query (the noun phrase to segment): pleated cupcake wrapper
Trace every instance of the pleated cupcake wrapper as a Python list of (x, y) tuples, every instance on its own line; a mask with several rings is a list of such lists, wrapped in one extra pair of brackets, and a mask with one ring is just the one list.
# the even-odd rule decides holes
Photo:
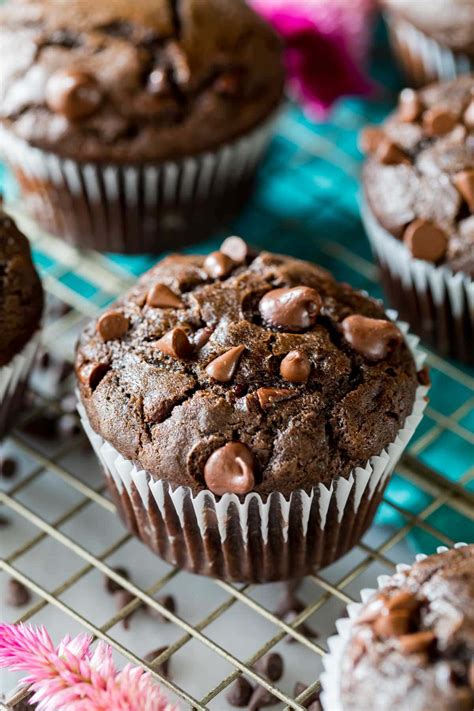
[[(141, 164), (108, 164), (74, 161), (31, 146), (0, 125), (0, 151), (16, 175), (20, 174), (34, 194), (35, 211), (47, 214), (67, 240), (84, 247), (113, 252), (131, 252), (160, 251), (160, 224), (164, 231), (172, 229), (177, 220), (178, 229), (185, 229), (185, 213), (201, 207), (201, 215), (206, 218), (206, 202), (218, 205), (222, 195), (233, 195), (242, 186), (249, 182), (268, 144), (279, 112), (275, 111), (270, 117), (248, 133), (216, 150), (175, 161), (152, 162)], [(158, 227), (150, 234), (149, 220), (158, 215)]]
[[(413, 409), (394, 441), (377, 456), (371, 457), (366, 466), (354, 469), (348, 476), (336, 478), (329, 487), (319, 483), (310, 493), (298, 489), (287, 498), (275, 491), (265, 501), (258, 493), (249, 493), (242, 501), (235, 495), (229, 493), (217, 499), (208, 489), (195, 495), (188, 487), (180, 486), (173, 488), (167, 481), (156, 480), (132, 461), (125, 458), (92, 429), (83, 406), (79, 403), (79, 411), (84, 429), (105, 471), (113, 497), (129, 528), (157, 553), (170, 563), (194, 572), (229, 580), (261, 582), (300, 577), (335, 560), (356, 544), (370, 524), (381, 499), (389, 477), (423, 416), (428, 388), (419, 385)], [(426, 357), (416, 347), (419, 339), (408, 334), (408, 326), (400, 322), (400, 327), (413, 354), (419, 371)]]
[(448, 47), (441, 44), (421, 31), (405, 20), (387, 13), (387, 21), (391, 39), (395, 52), (399, 58), (407, 76), (420, 86), (438, 80), (450, 80), (474, 70), (474, 61), (466, 54), (454, 52)]
[(25, 384), (32, 369), (39, 343), (39, 333), (36, 333), (19, 353), (15, 355), (11, 361), (6, 365), (0, 368), (0, 437), (3, 436), (8, 421), (19, 403)]
[[(344, 651), (351, 638), (353, 628), (363, 606), (377, 593), (393, 580), (394, 576), (382, 575), (377, 578), (377, 588), (367, 588), (360, 591), (361, 603), (350, 603), (347, 607), (348, 617), (339, 618), (335, 624), (338, 633), (328, 639), (328, 652), (323, 658), (324, 671), (321, 676), (321, 682), (323, 690), (321, 696), (324, 711), (345, 711), (341, 699), (342, 666)], [(411, 565), (402, 563), (396, 566), (397, 574), (403, 574), (411, 569)], [(429, 556), (419, 553), (415, 558), (416, 562), (422, 561)], [(439, 546), (436, 552), (441, 553), (450, 550), (445, 546)], [(455, 543), (453, 548), (460, 548), (468, 545), (463, 542)]]
[[(385, 278), (393, 282), (389, 297), (394, 295), (397, 300), (391, 305), (402, 311), (401, 315), (412, 323), (413, 329), (430, 342), (444, 355), (448, 355), (469, 361), (474, 361), (474, 280), (462, 272), (455, 273), (446, 266), (436, 266), (426, 261), (413, 258), (404, 244), (392, 235), (379, 224), (367, 204), (363, 202), (361, 210), (364, 225), (374, 253), (382, 269)], [(415, 299), (417, 313), (407, 313), (403, 311)]]

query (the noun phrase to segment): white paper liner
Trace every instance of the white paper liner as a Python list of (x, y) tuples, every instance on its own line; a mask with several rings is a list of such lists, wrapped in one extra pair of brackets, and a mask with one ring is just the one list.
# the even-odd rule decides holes
[[(417, 389), (413, 409), (394, 441), (377, 456), (372, 457), (365, 467), (357, 467), (347, 478), (341, 477), (334, 480), (329, 488), (320, 483), (309, 493), (297, 489), (287, 498), (275, 491), (265, 500), (256, 493), (249, 493), (242, 502), (235, 494), (226, 494), (219, 499), (207, 490), (194, 495), (188, 487), (180, 486), (174, 489), (165, 481), (156, 480), (121, 454), (92, 429), (80, 400), (78, 407), (84, 429), (108, 477), (112, 479), (120, 497), (125, 491), (135, 507), (133, 488), (139, 493), (141, 504), (150, 514), (139, 535), (147, 537), (154, 536), (151, 509), (159, 511), (160, 521), (172, 521), (172, 536), (186, 540), (191, 508), (193, 512), (191, 519), (196, 522), (203, 540), (208, 532), (208, 526), (218, 524), (212, 535), (212, 547), (225, 547), (228, 536), (247, 549), (258, 537), (263, 549), (275, 543), (275, 515), (282, 547), (278, 557), (282, 561), (293, 556), (307, 556), (307, 538), (327, 556), (323, 558), (325, 566), (330, 562), (329, 548), (342, 552), (356, 544), (370, 523), (376, 510), (371, 504), (381, 497), (389, 477), (423, 416), (428, 388), (420, 385)], [(408, 334), (408, 325), (398, 322), (415, 360), (417, 371), (422, 368), (426, 356), (417, 349), (418, 338)], [(288, 559), (286, 569), (283, 561), (280, 573), (272, 572), (276, 579), (283, 579), (280, 575), (294, 577), (304, 575), (308, 570), (299, 569), (294, 576), (287, 575), (292, 566)], [(201, 562), (196, 572), (212, 571), (212, 560)], [(363, 527), (355, 516), (362, 507), (367, 526)], [(227, 568), (219, 574), (229, 579), (243, 580), (243, 577), (232, 578), (232, 573)], [(331, 515), (332, 523), (326, 532), (327, 515)], [(354, 542), (348, 541), (343, 536), (355, 536)], [(259, 571), (260, 581), (266, 579), (266, 574)], [(259, 531), (256, 538), (255, 521), (258, 521)], [(239, 572), (234, 574), (242, 576), (242, 566), (237, 566)], [(239, 531), (234, 530), (238, 515)], [(179, 564), (179, 560), (171, 558), (172, 564)], [(230, 521), (234, 527), (229, 534)], [(233, 557), (236, 552), (226, 551)], [(345, 531), (345, 523), (351, 530)]]
[[(377, 578), (377, 588), (366, 588), (360, 591), (361, 603), (350, 603), (347, 607), (348, 617), (339, 618), (335, 624), (338, 633), (328, 639), (328, 652), (323, 658), (324, 671), (320, 677), (322, 688), (321, 699), (324, 711), (344, 711), (340, 695), (343, 654), (352, 634), (352, 630), (355, 622), (363, 605), (394, 579), (394, 575), (382, 575)], [(396, 566), (397, 575), (405, 573), (413, 566), (403, 563)], [(415, 556), (416, 562), (426, 559), (427, 554), (419, 554)], [(441, 553), (450, 550), (445, 546), (439, 546), (436, 552)], [(454, 548), (459, 548), (468, 545), (463, 542), (455, 543)]]
[[(198, 231), (199, 219), (204, 220), (212, 215), (206, 215), (206, 202), (212, 213), (223, 196), (238, 195), (239, 188), (249, 182), (269, 142), (279, 112), (275, 111), (271, 116), (244, 135), (218, 149), (180, 160), (121, 165), (74, 161), (31, 146), (0, 125), (0, 149), (14, 173), (20, 172), (29, 187), (27, 201), (33, 216), (46, 215), (60, 235), (79, 246), (105, 251), (137, 253), (179, 246), (169, 242), (169, 234)], [(198, 211), (198, 223), (186, 225), (186, 218), (194, 209)], [(163, 244), (160, 238), (160, 232), (167, 235), (167, 243)]]
[(469, 56), (460, 52), (454, 52), (448, 47), (439, 43), (415, 27), (404, 19), (395, 17), (387, 12), (387, 21), (392, 42), (407, 75), (420, 85), (439, 80), (451, 80), (461, 75), (470, 73), (474, 67), (474, 62)]

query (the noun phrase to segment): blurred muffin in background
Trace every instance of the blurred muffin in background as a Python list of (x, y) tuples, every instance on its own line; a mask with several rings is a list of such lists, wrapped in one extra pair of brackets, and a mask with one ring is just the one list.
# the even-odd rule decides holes
[(248, 194), (257, 165), (270, 136), (272, 122), (283, 94), (284, 80), (280, 42), (273, 30), (241, 0), (142, 0), (137, 4), (122, 0), (72, 0), (66, 4), (60, 0), (12, 0), (0, 9), (0, 42), (3, 50), (0, 71), (0, 147), (18, 180), (26, 209), (45, 228), (79, 246), (126, 253), (157, 252), (205, 237), (218, 224), (236, 214)]
[(470, 0), (380, 0), (385, 13), (392, 45), (396, 55), (410, 83), (416, 86), (421, 86), (432, 81), (452, 79), (462, 74), (468, 73), (474, 69), (474, 3)]

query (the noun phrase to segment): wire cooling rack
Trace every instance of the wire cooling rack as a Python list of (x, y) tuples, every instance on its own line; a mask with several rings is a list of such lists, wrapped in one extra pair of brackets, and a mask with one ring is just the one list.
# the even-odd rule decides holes
[[(85, 630), (112, 645), (119, 659), (146, 666), (182, 706), (198, 709), (229, 709), (224, 692), (241, 673), (276, 696), (276, 708), (302, 709), (311, 692), (319, 689), (320, 662), (336, 620), (362, 587), (375, 584), (377, 574), (393, 572), (396, 562), (411, 560), (415, 549), (431, 552), (440, 544), (451, 545), (458, 540), (474, 541), (474, 373), (428, 352), (433, 384), (426, 416), (389, 486), (375, 524), (355, 550), (331, 567), (304, 580), (300, 594), (306, 607), (288, 623), (274, 615), (281, 586), (242, 586), (190, 576), (161, 562), (124, 530), (107, 495), (96, 463), (80, 434), (47, 442), (30, 434), (26, 423), (56, 405), (40, 371), (34, 380), (35, 401), (3, 448), (21, 459), (21, 475), (0, 487), (0, 510), (12, 523), (0, 532), (0, 586), (11, 576), (25, 585), (33, 594), (32, 602), (18, 613), (4, 606), (1, 616), (16, 622), (47, 623), (54, 636)], [(354, 137), (369, 115), (366, 103), (351, 101), (340, 107), (331, 124), (314, 127), (292, 106), (285, 112), (249, 208), (231, 229), (256, 244), (317, 261), (343, 279), (378, 296), (377, 276), (358, 217), (356, 193), (360, 157)], [(49, 299), (68, 305), (71, 309), (47, 323), (43, 333), (43, 345), (54, 356), (72, 361), (74, 341), (80, 328), (133, 282), (134, 275), (153, 263), (148, 259), (125, 260), (80, 252), (41, 232), (19, 213), (20, 223), (30, 237)], [(280, 650), (287, 664), (281, 681), (272, 683), (254, 669), (255, 662), (269, 651)], [(113, 610), (99, 579), (105, 574), (133, 595), (124, 609)], [(157, 594), (173, 592), (179, 606), (174, 614), (156, 600)], [(167, 647), (151, 664), (143, 659), (152, 648)], [(169, 625), (145, 615), (142, 603), (163, 616)], [(131, 581), (122, 577), (113, 569), (120, 563), (132, 570)], [(168, 680), (160, 672), (160, 664), (170, 659), (172, 674)], [(140, 607), (126, 632), (121, 625), (122, 620)], [(295, 697), (294, 682), (303, 681), (309, 688)], [(318, 638), (307, 636), (305, 622), (317, 628)], [(59, 389), (66, 392), (73, 384), (67, 379)], [(376, 104), (372, 119), (385, 110)], [(2, 690), (16, 677), (7, 675)], [(210, 242), (200, 247), (203, 252), (216, 244)], [(286, 645), (289, 638), (299, 643)]]

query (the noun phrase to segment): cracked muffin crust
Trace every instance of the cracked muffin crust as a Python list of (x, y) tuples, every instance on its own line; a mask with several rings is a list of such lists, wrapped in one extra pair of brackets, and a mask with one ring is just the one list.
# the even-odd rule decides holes
[(343, 652), (341, 671), (342, 686), (341, 697), (343, 711), (359, 711), (363, 708), (395, 708), (423, 711), (430, 709), (441, 711), (471, 711), (474, 704), (474, 544), (433, 555), (417, 562), (406, 571), (395, 574), (385, 586), (362, 607), (354, 622), (351, 635)]
[(337, 283), (329, 273), (315, 265), (285, 256), (254, 252), (239, 238), (227, 238), (219, 251), (206, 256), (169, 256), (157, 264), (122, 298), (84, 330), (77, 347), (76, 368), (81, 398), (92, 428), (125, 457), (137, 463), (154, 478), (189, 487), (195, 493), (208, 488), (218, 496), (226, 492), (244, 494), (253, 491), (265, 496), (276, 490), (284, 495), (344, 476), (392, 442), (412, 410), (418, 381), (414, 360), (398, 328), (388, 320), (380, 304), (347, 285)]
[(280, 42), (270, 27), (241, 0), (143, 0), (139, 2), (71, 0), (15, 0), (0, 8), (0, 42), (2, 46), (0, 120), (19, 137), (33, 146), (79, 160), (126, 162), (174, 159), (210, 150), (247, 132), (271, 114), (281, 99), (284, 79)]

